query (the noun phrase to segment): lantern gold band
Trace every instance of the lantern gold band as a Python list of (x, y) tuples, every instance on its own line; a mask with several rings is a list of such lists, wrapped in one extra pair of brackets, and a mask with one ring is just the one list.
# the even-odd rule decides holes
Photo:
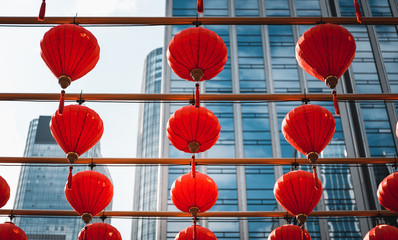
[(78, 159), (79, 155), (77, 153), (73, 152), (69, 152), (68, 154), (67, 152), (67, 158), (68, 162), (72, 164)]
[(317, 161), (319, 157), (319, 154), (316, 152), (311, 152), (307, 154), (307, 158), (312, 164), (316, 164)]
[(305, 214), (298, 214), (296, 217), (297, 220), (301, 226), (303, 226), (307, 219), (307, 215)]
[(196, 81), (200, 81), (203, 76), (204, 75), (203, 70), (199, 69), (200, 68), (196, 68), (192, 70), (190, 74), (192, 78)]
[(200, 146), (200, 144), (198, 142), (194, 141), (188, 143), (188, 147), (191, 152), (191, 153), (195, 153), (199, 150)]
[(92, 214), (88, 213), (83, 213), (81, 216), (82, 220), (87, 224), (91, 221), (93, 217)]
[(326, 86), (327, 86), (332, 89), (335, 89), (338, 83), (338, 78), (336, 76), (332, 75), (329, 76), (325, 78), (325, 82)]
[(188, 209), (190, 210), (189, 211), (194, 218), (196, 218), (200, 210), (198, 207), (192, 207)]
[(59, 83), (63, 89), (67, 88), (71, 83), (71, 78), (65, 75), (63, 75), (58, 78), (59, 82)]

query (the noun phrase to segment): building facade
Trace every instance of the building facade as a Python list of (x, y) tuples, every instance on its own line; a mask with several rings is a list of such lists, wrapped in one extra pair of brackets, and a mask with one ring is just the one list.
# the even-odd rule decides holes
[[(73, 210), (65, 198), (64, 189), (67, 181), (69, 170), (69, 166), (65, 165), (32, 165), (26, 164), (21, 167), (17, 191), (14, 206), (15, 209), (34, 209), (57, 210)], [(76, 240), (81, 229), (86, 225), (79, 217), (30, 217), (18, 216), (15, 220), (15, 224), (24, 230), (27, 235), (29, 240)], [(24, 157), (65, 157), (65, 153), (58, 145), (52, 136), (50, 130), (49, 125), (51, 118), (50, 116), (40, 116), (39, 118), (33, 119), (30, 124), (24, 153)], [(81, 157), (101, 157), (100, 144), (98, 143), (86, 153)], [(106, 167), (97, 167), (96, 170), (100, 171), (109, 178), (111, 177)], [(88, 169), (88, 167), (75, 166), (73, 171), (74, 173)], [(111, 203), (107, 208), (111, 209)]]
[[(157, 158), (159, 155), (159, 135), (160, 113), (160, 102), (154, 102), (152, 103), (142, 103), (140, 107), (139, 132), (138, 134), (137, 157), (150, 158)], [(156, 166), (149, 165), (136, 167), (135, 178), (136, 187), (139, 186), (134, 196), (133, 211), (156, 211), (157, 207), (157, 177), (158, 167)], [(162, 67), (162, 47), (152, 51), (148, 54), (144, 63), (144, 67), (141, 93), (161, 93)], [(154, 239), (155, 235), (156, 220), (147, 218), (145, 219), (133, 219), (132, 232), (132, 239), (137, 240)]]
[[(299, 37), (312, 26), (292, 25), (244, 26), (208, 25), (202, 26), (214, 31), (222, 37), (228, 48), (228, 61), (223, 71), (216, 77), (200, 84), (202, 93), (331, 93), (324, 83), (310, 76), (299, 67), (295, 58), (295, 45)], [(302, 102), (259, 102), (207, 102), (202, 104), (217, 116), (221, 125), (221, 135), (216, 145), (204, 153), (198, 154), (197, 158), (267, 158), (300, 157), (286, 141), (281, 133), (281, 122), (287, 113)], [(341, 158), (350, 157), (391, 157), (397, 154), (398, 140), (394, 135), (397, 118), (398, 102), (362, 102), (340, 102), (341, 117), (336, 117), (336, 133), (328, 146), (322, 153), (321, 157)], [(341, 79), (337, 89), (337, 93), (398, 93), (398, 35), (396, 26), (349, 25), (345, 26), (353, 35), (357, 45), (356, 56), (351, 66)], [(284, 173), (290, 170), (290, 166), (212, 166), (198, 168), (215, 180), (219, 189), (219, 198), (216, 204), (210, 211), (269, 211), (284, 210), (276, 203), (273, 193), (274, 182)], [(319, 165), (318, 171), (324, 190), (323, 197), (315, 210), (360, 210), (381, 209), (376, 197), (377, 184), (392, 171), (391, 167), (382, 165), (368, 166), (346, 165)], [(355, 16), (354, 3), (346, 0), (204, 0), (204, 16), (231, 17), (264, 17), (268, 16), (289, 17), (321, 16), (326, 17)], [(269, 218), (237, 218), (219, 219), (209, 218), (200, 220), (200, 224), (212, 230), (220, 240), (266, 239), (273, 229), (285, 223), (285, 219)], [(375, 219), (350, 217), (316, 218), (310, 217), (306, 225), (312, 239), (333, 240), (361, 240), (375, 224)], [(157, 187), (154, 191), (157, 195), (157, 211), (177, 211), (170, 199), (170, 186), (177, 177), (189, 171), (189, 166), (159, 166), (156, 171)], [(178, 151), (170, 144), (166, 132), (167, 121), (171, 114), (188, 103), (164, 103), (160, 105), (159, 157), (186, 158), (191, 156)], [(156, 220), (156, 231), (142, 232), (143, 239), (172, 240), (180, 230), (191, 225), (190, 220), (169, 218)], [(194, 83), (179, 78), (168, 66), (167, 61), (163, 61), (161, 93), (193, 93)], [(397, 0), (359, 0), (364, 17), (381, 16), (398, 16)], [(166, 16), (196, 16), (196, 1), (168, 0), (166, 6)], [(174, 25), (165, 27), (165, 50), (174, 35), (189, 26)], [(312, 102), (334, 112), (332, 102)], [(137, 232), (145, 231), (138, 226)], [(167, 59), (165, 52), (162, 59)]]

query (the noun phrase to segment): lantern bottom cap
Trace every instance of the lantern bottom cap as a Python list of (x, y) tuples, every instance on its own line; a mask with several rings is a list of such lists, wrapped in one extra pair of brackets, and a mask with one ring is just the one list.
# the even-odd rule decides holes
[(307, 219), (307, 215), (305, 214), (298, 214), (296, 217), (297, 221), (299, 222), (300, 226), (303, 226)]
[(329, 75), (329, 76), (325, 78), (325, 82), (326, 86), (327, 86), (332, 89), (335, 89), (338, 83), (338, 77), (337, 77), (333, 75)]
[(65, 75), (63, 75), (58, 78), (59, 83), (63, 89), (67, 88), (71, 83), (71, 78)]
[(82, 220), (87, 224), (91, 221), (93, 217), (91, 213), (83, 213), (81, 216)]
[(72, 164), (78, 159), (79, 155), (77, 153), (73, 152), (68, 152), (67, 154), (67, 158), (68, 162)]
[(196, 218), (198, 213), (199, 213), (200, 209), (197, 207), (192, 207), (188, 209), (190, 210), (189, 211), (194, 218)]
[(312, 164), (316, 164), (317, 161), (319, 157), (319, 154), (316, 152), (310, 152), (307, 154), (307, 158)]
[(199, 149), (200, 148), (200, 144), (196, 141), (193, 141), (188, 143), (188, 147), (191, 152), (192, 153), (196, 153)]
[(203, 70), (199, 68), (197, 68), (193, 69), (190, 73), (190, 74), (193, 79), (193, 80), (197, 81), (201, 81), (201, 80), (204, 75), (204, 74)]

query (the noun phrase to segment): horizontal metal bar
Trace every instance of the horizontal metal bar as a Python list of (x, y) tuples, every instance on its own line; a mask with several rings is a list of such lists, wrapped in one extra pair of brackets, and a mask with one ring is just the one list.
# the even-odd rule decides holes
[[(209, 94), (203, 93), (201, 96), (201, 100), (206, 101), (301, 101), (302, 99), (307, 98), (311, 101), (333, 101), (332, 94), (307, 94), (299, 93), (277, 94)], [(88, 101), (185, 101), (187, 102), (192, 99), (192, 94), (148, 94), (136, 93), (130, 94), (108, 93), (82, 93), (82, 99)], [(0, 101), (58, 101), (60, 97), (60, 93), (0, 93)], [(351, 94), (337, 94), (338, 101), (344, 101), (367, 100), (371, 101), (376, 100), (398, 100), (398, 94)], [(80, 99), (80, 93), (67, 93), (65, 96), (65, 100), (71, 100), (75, 101)]]
[[(210, 217), (231, 218), (236, 217), (240, 218), (253, 217), (284, 217), (288, 216), (293, 217), (289, 213), (281, 211), (251, 211), (253, 212), (245, 211), (207, 211), (209, 212), (199, 213), (197, 217)], [(398, 213), (385, 210), (363, 210), (361, 211), (315, 211), (309, 214), (310, 217), (343, 217), (347, 216), (356, 217), (377, 217), (398, 216)], [(98, 214), (95, 216), (100, 216), (104, 215), (108, 217), (192, 217), (189, 213), (180, 212), (156, 211), (106, 211)], [(77, 212), (64, 210), (24, 210), (0, 209), (0, 215), (8, 215), (12, 214), (16, 216), (79, 216)]]
[[(195, 161), (198, 165), (273, 165), (290, 165), (296, 163), (302, 165), (311, 164), (306, 158), (299, 158), (298, 159), (292, 158), (203, 158), (205, 159), (196, 158)], [(147, 164), (156, 165), (160, 164), (175, 165), (189, 165), (192, 160), (188, 158), (79, 158), (74, 164), (88, 164), (92, 163), (97, 164), (120, 164), (124, 165), (133, 164)], [(318, 165), (329, 164), (393, 164), (396, 162), (396, 158), (319, 158), (317, 162)], [(69, 164), (65, 158), (53, 158), (31, 157), (0, 157), (0, 163), (21, 164), (19, 163), (34, 164)]]
[[(147, 25), (151, 26), (160, 25), (193, 25), (197, 22), (204, 25), (315, 25), (321, 23), (345, 24), (350, 25), (359, 25), (355, 17), (272, 17), (198, 17), (200, 18), (192, 17), (46, 17), (44, 21), (38, 21), (37, 17), (0, 17), (0, 25), (38, 25), (59, 24), (74, 23), (82, 25), (124, 25), (129, 26), (140, 25), (138, 26)], [(398, 17), (363, 17), (363, 21), (361, 25), (398, 25)]]

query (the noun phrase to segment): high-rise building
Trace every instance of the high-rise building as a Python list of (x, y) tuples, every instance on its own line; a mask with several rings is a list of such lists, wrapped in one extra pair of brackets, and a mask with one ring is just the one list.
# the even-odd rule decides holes
[[(137, 145), (137, 157), (154, 158), (159, 157), (159, 135), (160, 113), (160, 102), (146, 103), (141, 104), (140, 108), (139, 131)], [(138, 211), (156, 211), (157, 205), (157, 173), (158, 169), (157, 166), (149, 166), (141, 166), (136, 168), (135, 177), (136, 186), (139, 186), (139, 193), (134, 195), (134, 199), (133, 210)], [(149, 53), (145, 61), (142, 88), (143, 93), (161, 93), (162, 65), (162, 48), (157, 48)], [(136, 240), (143, 239), (154, 239), (156, 223), (155, 219), (133, 219), (132, 235), (132, 239)]]
[[(32, 165), (26, 164), (21, 167), (17, 191), (14, 206), (15, 209), (73, 210), (65, 198), (64, 189), (67, 179), (69, 171), (69, 166), (51, 165)], [(15, 219), (15, 223), (24, 230), (27, 235), (29, 240), (76, 240), (81, 229), (86, 225), (79, 217), (29, 217), (19, 216)], [(33, 119), (30, 124), (24, 153), (24, 157), (65, 157), (65, 154), (55, 141), (51, 134), (49, 126), (51, 116), (40, 116), (39, 118)], [(100, 144), (98, 143), (86, 153), (81, 157), (101, 157)], [(110, 175), (106, 167), (97, 167), (96, 170), (102, 172), (110, 179)], [(88, 167), (74, 166), (74, 173), (88, 169)], [(112, 208), (110, 204), (107, 208)]]
[[(202, 26), (214, 31), (222, 37), (228, 48), (228, 61), (223, 71), (215, 78), (201, 83), (201, 93), (331, 93), (330, 89), (322, 82), (309, 75), (299, 67), (295, 58), (295, 45), (299, 37), (312, 26), (296, 25), (208, 25)], [(298, 156), (281, 134), (281, 122), (288, 111), (302, 104), (299, 102), (207, 102), (202, 104), (217, 116), (221, 125), (221, 133), (217, 144), (205, 153), (198, 154), (197, 158), (278, 158)], [(350, 157), (376, 157), (395, 156), (398, 148), (398, 140), (394, 135), (397, 116), (398, 102), (362, 101), (358, 102), (340, 102), (341, 117), (336, 117), (336, 133), (328, 146), (322, 153), (321, 157), (341, 158)], [(353, 34), (357, 45), (356, 56), (351, 66), (341, 79), (337, 89), (338, 93), (398, 93), (398, 32), (396, 26), (348, 25), (347, 29)], [(281, 175), (289, 170), (290, 166), (215, 166), (211, 165), (198, 168), (215, 180), (219, 188), (219, 198), (216, 204), (210, 211), (269, 211), (284, 210), (276, 203), (273, 193), (274, 183)], [(393, 170), (387, 165), (370, 166), (346, 165), (319, 165), (318, 172), (325, 191), (316, 210), (360, 210), (381, 209), (376, 197), (377, 184)], [(204, 16), (231, 17), (264, 17), (268, 16), (289, 17), (321, 16), (328, 17), (355, 16), (354, 2), (345, 0), (204, 0)], [(221, 219), (207, 218), (199, 222), (215, 233), (218, 239), (238, 240), (257, 239), (266, 239), (273, 229), (283, 223), (284, 219), (270, 218), (237, 218)], [(360, 240), (375, 225), (375, 219), (351, 217), (318, 218), (310, 217), (305, 225), (313, 239), (332, 240)], [(151, 205), (157, 204), (157, 211), (176, 211), (170, 199), (170, 188), (173, 181), (179, 176), (189, 171), (189, 166), (159, 166), (152, 177), (150, 172), (142, 173), (141, 178), (157, 179), (157, 188), (151, 188), (151, 196), (157, 196), (156, 200), (151, 198)], [(138, 225), (139, 239), (172, 240), (180, 230), (190, 225), (191, 221), (170, 218), (156, 220), (156, 230)], [(159, 157), (191, 157), (174, 148), (167, 139), (166, 128), (168, 118), (175, 110), (190, 103), (165, 103), (160, 105), (159, 132)], [(168, 66), (164, 50), (161, 93), (193, 93), (194, 83), (179, 78)], [(397, 0), (359, 0), (364, 17), (381, 16), (398, 17)], [(180, 17), (196, 17), (196, 1), (167, 0), (166, 15)], [(165, 50), (173, 36), (181, 30), (192, 26), (175, 25), (165, 27)], [(312, 102), (318, 104), (334, 112), (332, 102)], [(147, 196), (142, 187), (147, 182), (140, 182), (137, 191), (140, 196)]]

